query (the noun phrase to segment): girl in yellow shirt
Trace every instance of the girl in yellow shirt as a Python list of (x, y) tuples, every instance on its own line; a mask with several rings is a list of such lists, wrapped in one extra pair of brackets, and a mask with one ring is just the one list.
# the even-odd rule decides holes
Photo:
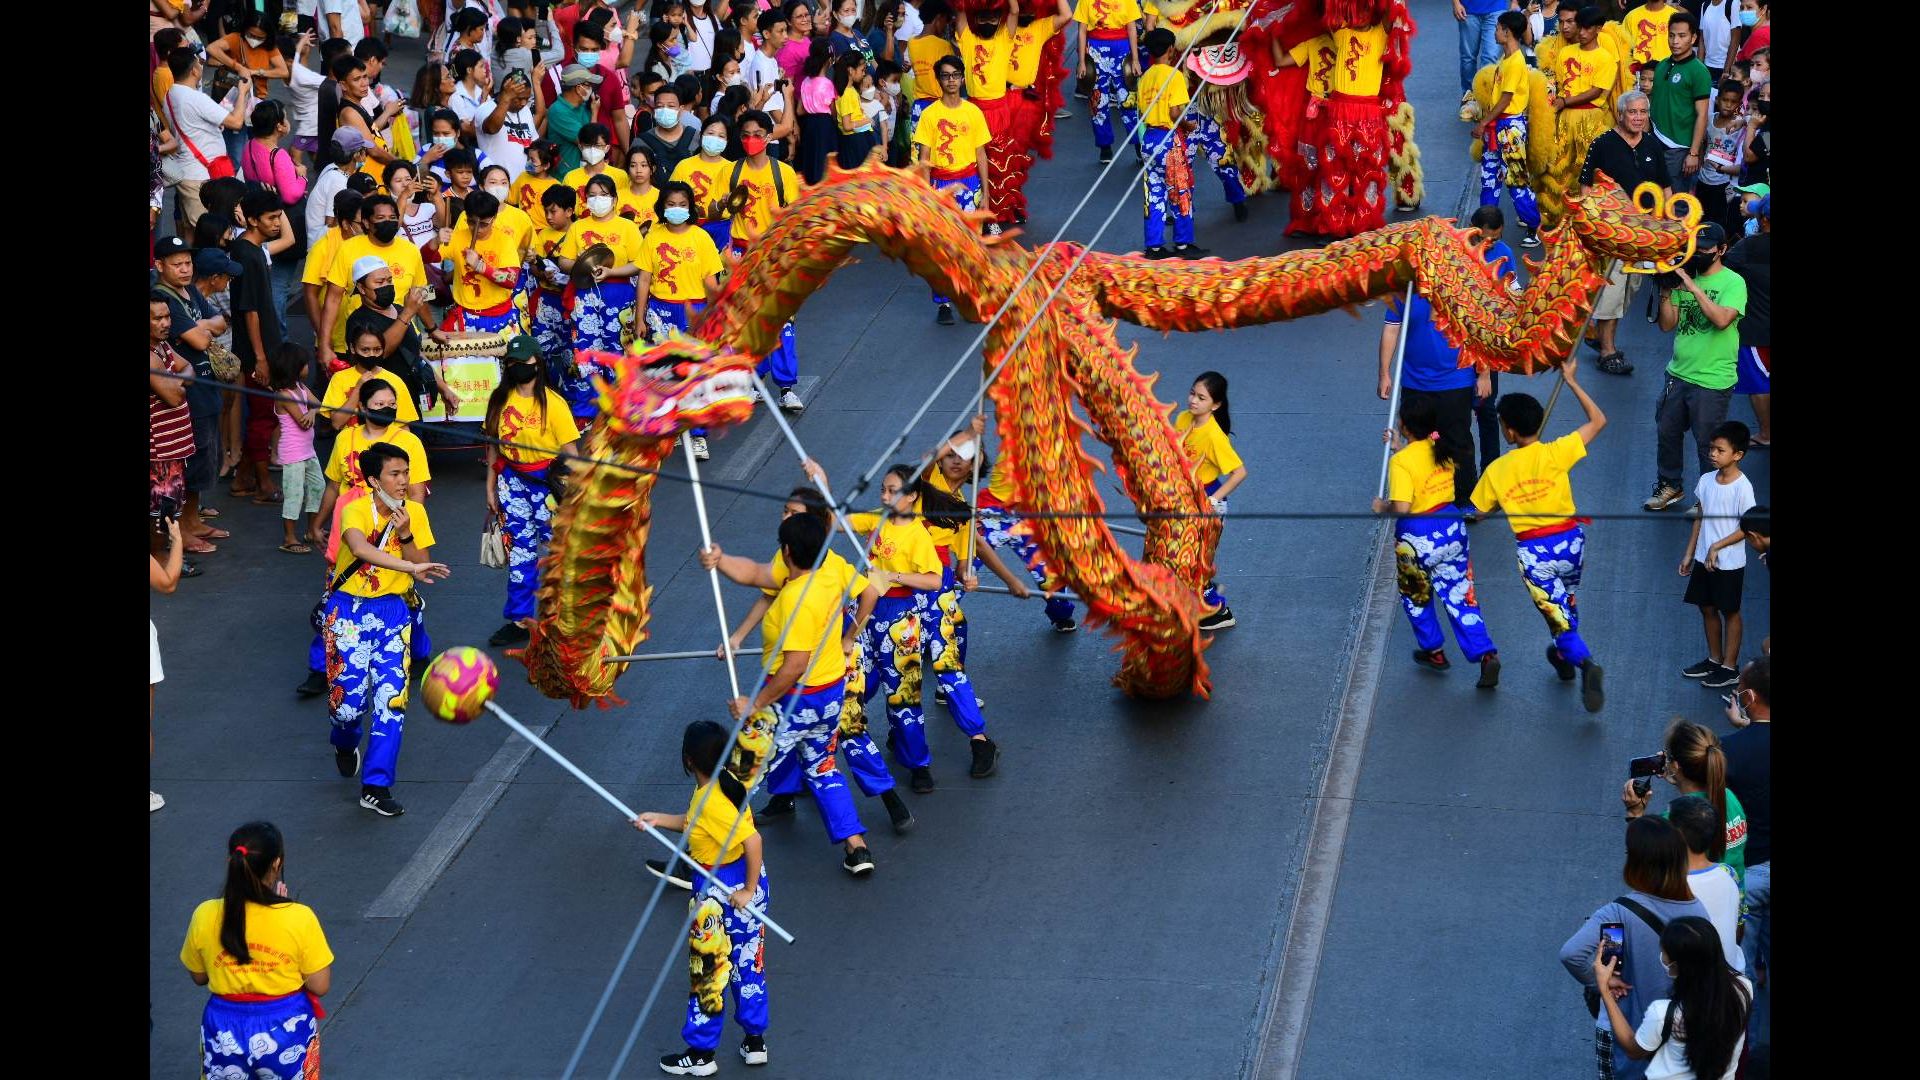
[(659, 200), (659, 189), (655, 186), (656, 181), (664, 183), (666, 178), (659, 175), (657, 156), (643, 144), (636, 143), (631, 151), (627, 165), (628, 187), (618, 196), (616, 213), (634, 222), (643, 237), (658, 223), (657, 204)]
[[(592, 376), (596, 374), (610, 383), (616, 378), (611, 363), (584, 358), (587, 351), (619, 355), (637, 338), (636, 279), (642, 239), (635, 223), (614, 213), (619, 190), (611, 175), (602, 173), (585, 181), (587, 215), (574, 222), (555, 262), (574, 277), (569, 314), (573, 324), (574, 363), (565, 371), (559, 388), (577, 420), (588, 425), (599, 413)], [(607, 262), (575, 274), (575, 263), (585, 251), (602, 245), (610, 255)]]
[(1436, 408), (1429, 399), (1404, 401), (1398, 431), (1386, 433), (1390, 442), (1401, 447), (1390, 459), (1388, 497), (1373, 499), (1372, 512), (1398, 514), (1395, 549), (1401, 598), (1416, 637), (1415, 663), (1440, 672), (1449, 669), (1437, 607), (1444, 605), (1456, 639), (1468, 661), (1481, 664), (1480, 688), (1497, 687), (1500, 662), (1477, 603), (1469, 552), (1468, 532), (1459, 512), (1453, 510), (1455, 468), (1460, 461), (1471, 461), (1473, 447), (1452, 442), (1441, 433)]
[(732, 143), (733, 123), (725, 114), (716, 113), (703, 123), (699, 152), (676, 165), (670, 180), (688, 184), (693, 194), (694, 221), (709, 233), (718, 248), (724, 251), (731, 242), (731, 214), (736, 208), (730, 206), (727, 188), (734, 163), (725, 156)]
[[(1214, 513), (1224, 516), (1228, 508), (1228, 496), (1246, 479), (1247, 469), (1230, 442), (1231, 426), (1227, 379), (1217, 371), (1207, 371), (1199, 375), (1189, 391), (1188, 411), (1175, 418), (1176, 431), (1183, 433), (1183, 446), (1194, 464), (1196, 475), (1210, 497)], [(1235, 626), (1235, 619), (1215, 581), (1208, 584), (1204, 594), (1205, 603), (1214, 610), (1199, 621), (1200, 630), (1213, 631)]]
[(872, 93), (872, 78), (860, 53), (851, 51), (842, 55), (833, 65), (832, 78), (837, 95), (834, 108), (838, 130), (837, 161), (842, 169), (854, 169), (863, 164), (878, 142), (871, 123), (862, 106), (863, 96)]
[(317, 1021), (326, 1015), (318, 1000), (330, 990), (332, 953), (312, 908), (289, 900), (284, 878), (284, 845), (280, 831), (269, 822), (253, 822), (236, 829), (227, 840), (225, 884), (221, 898), (206, 900), (195, 909), (179, 958), (195, 984), (211, 990), (202, 1018), (203, 1061), (208, 1075), (264, 1075), (294, 1080), (318, 1065)]
[(552, 538), (551, 469), (567, 469), (563, 456), (578, 453), (579, 431), (563, 398), (549, 389), (537, 341), (524, 333), (509, 340), (504, 358), (504, 378), (488, 399), (484, 432), (500, 442), (487, 445), (487, 463), (493, 478), (487, 497), (489, 511), (501, 520), (508, 547), (507, 599), (502, 613), (506, 622), (489, 641), (496, 647), (523, 645), (529, 638), (528, 626), (536, 615), (537, 563), (541, 546)]

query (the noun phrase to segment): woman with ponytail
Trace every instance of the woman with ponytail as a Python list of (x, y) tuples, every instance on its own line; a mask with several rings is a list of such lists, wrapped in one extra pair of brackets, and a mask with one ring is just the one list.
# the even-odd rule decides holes
[(205, 901), (194, 912), (180, 956), (194, 983), (212, 991), (202, 1017), (203, 1074), (294, 1079), (319, 1077), (317, 1021), (325, 1016), (318, 999), (330, 989), (330, 967), (334, 958), (312, 908), (287, 899), (282, 835), (272, 823), (254, 821), (235, 830), (227, 840), (226, 877), (222, 897)]
[(1470, 469), (1474, 447), (1440, 428), (1438, 408), (1430, 397), (1404, 399), (1398, 430), (1385, 433), (1388, 444), (1401, 446), (1390, 458), (1388, 498), (1372, 500), (1373, 513), (1393, 512), (1398, 515), (1395, 549), (1402, 602), (1416, 637), (1415, 663), (1440, 672), (1449, 668), (1436, 604), (1445, 606), (1457, 642), (1468, 661), (1481, 665), (1480, 688), (1497, 687), (1501, 663), (1477, 602), (1470, 560), (1468, 534), (1460, 513), (1454, 506), (1456, 469), (1465, 463)]
[[(1650, 1080), (1733, 1080), (1737, 1073), (1752, 997), (1752, 984), (1725, 964), (1723, 945), (1710, 920), (1696, 916), (1683, 916), (1667, 922), (1660, 936), (1660, 960), (1673, 980), (1668, 996), (1650, 1002), (1636, 1030), (1612, 994), (1602, 994), (1615, 1043), (1631, 1061), (1650, 1060), (1645, 1074)], [(1602, 983), (1619, 973), (1620, 957), (1605, 950), (1596, 950), (1592, 969)]]
[[(1724, 836), (1705, 854), (1710, 861), (1724, 863), (1744, 889), (1747, 819), (1739, 800), (1726, 784), (1727, 758), (1713, 730), (1678, 717), (1668, 726), (1663, 745), (1665, 764), (1660, 776), (1675, 787), (1679, 795), (1701, 795), (1719, 814), (1725, 825)], [(1652, 793), (1638, 793), (1629, 779), (1621, 794), (1629, 821), (1643, 815)]]

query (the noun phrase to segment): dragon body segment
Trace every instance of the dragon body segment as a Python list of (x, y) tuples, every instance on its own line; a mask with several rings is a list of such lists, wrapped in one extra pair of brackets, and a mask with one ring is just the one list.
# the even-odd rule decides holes
[[(643, 571), (653, 473), (686, 427), (738, 424), (747, 418), (750, 358), (774, 349), (781, 327), (861, 243), (873, 244), (945, 293), (975, 322), (1013, 301), (989, 333), (982, 362), (988, 371), (1007, 363), (990, 388), (1012, 500), (1054, 576), (1049, 586), (1070, 588), (1086, 602), (1089, 620), (1123, 637), (1119, 688), (1138, 697), (1207, 696), (1210, 684), (1197, 625), (1221, 527), (1153, 385), (1116, 340), (1113, 318), (1163, 330), (1221, 329), (1304, 317), (1399, 292), (1415, 281), (1465, 365), (1529, 372), (1556, 365), (1572, 351), (1612, 258), (1670, 269), (1691, 254), (1697, 207), (1641, 191), (1638, 205), (1609, 182), (1571, 200), (1562, 226), (1543, 233), (1545, 259), (1519, 294), (1502, 286), (1467, 233), (1436, 217), (1399, 223), (1320, 248), (1231, 262), (1167, 263), (1061, 245), (1037, 253), (978, 232), (986, 213), (964, 213), (921, 174), (872, 165), (831, 174), (785, 208), (747, 252), (694, 330), (701, 340), (676, 340), (616, 361), (617, 384), (602, 388), (603, 421), (588, 439), (588, 455), (619, 464), (590, 466), (571, 483), (542, 572), (541, 615), (525, 656), (535, 685), (550, 696), (604, 701), (624, 665), (608, 658), (630, 653), (644, 640), (649, 592)], [(1144, 559), (1133, 559), (1098, 515), (1106, 508), (1092, 475), (1101, 465), (1080, 446), (1086, 432), (1111, 446), (1118, 479), (1149, 524)]]

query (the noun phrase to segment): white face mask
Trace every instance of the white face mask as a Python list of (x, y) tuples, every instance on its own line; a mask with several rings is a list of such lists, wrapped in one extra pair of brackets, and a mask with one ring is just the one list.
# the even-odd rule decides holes
[(508, 200), (510, 189), (509, 185), (488, 185), (485, 190), (499, 200), (504, 204)]
[(737, 72), (726, 79), (726, 86), (744, 86), (744, 76)]
[(877, 93), (874, 87), (869, 86), (860, 91), (860, 97), (864, 100), (871, 101), (876, 99)]
[(588, 165), (598, 165), (606, 159), (607, 151), (606, 147), (591, 146), (582, 148), (581, 153), (582, 160)]
[(587, 198), (588, 211), (596, 217), (604, 217), (611, 213), (614, 205), (614, 200), (611, 196), (598, 195)]
[(850, 28), (855, 25), (857, 19), (857, 15), (841, 15), (836, 17), (838, 23), (844, 28)]

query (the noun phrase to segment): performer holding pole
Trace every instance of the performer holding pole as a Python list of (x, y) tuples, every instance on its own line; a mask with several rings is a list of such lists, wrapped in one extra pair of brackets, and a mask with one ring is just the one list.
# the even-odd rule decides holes
[[(1397, 343), (1391, 381), (1387, 430), (1393, 431), (1399, 412), (1405, 354), (1409, 334), (1402, 332)], [(1376, 485), (1376, 498), (1384, 498), (1388, 492), (1389, 464), (1393, 450), (1390, 442), (1383, 449), (1379, 480)], [(1401, 308), (1402, 313), (1411, 311), (1415, 292), (1415, 283), (1409, 281), (1406, 300)]]

